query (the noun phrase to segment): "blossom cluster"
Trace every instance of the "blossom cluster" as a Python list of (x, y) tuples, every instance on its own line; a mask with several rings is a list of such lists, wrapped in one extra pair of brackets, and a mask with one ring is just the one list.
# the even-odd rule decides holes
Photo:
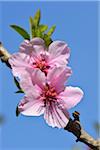
[(19, 52), (12, 54), (9, 60), (9, 62), (11, 66), (13, 75), (19, 79), (19, 82), (21, 87), (25, 94), (25, 95), (18, 105), (18, 111), (22, 114), (28, 116), (39, 116), (43, 114), (44, 114), (44, 119), (46, 120), (47, 124), (53, 127), (64, 128), (67, 124), (69, 120), (70, 116), (67, 110), (73, 107), (79, 103), (83, 96), (83, 92), (80, 88), (76, 87), (69, 86), (65, 86), (65, 83), (68, 79), (71, 76), (72, 72), (71, 68), (68, 66), (68, 62), (70, 55), (70, 49), (67, 44), (63, 41), (55, 41), (50, 44), (48, 48), (47, 48), (43, 39), (37, 37), (30, 40), (24, 40), (24, 42), (20, 45)]

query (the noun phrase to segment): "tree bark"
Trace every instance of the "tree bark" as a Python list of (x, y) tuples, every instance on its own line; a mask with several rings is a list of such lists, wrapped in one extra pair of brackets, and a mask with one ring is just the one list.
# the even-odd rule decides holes
[(76, 114), (76, 110), (73, 114), (74, 119), (72, 119), (74, 120), (70, 119), (67, 125), (64, 129), (68, 131), (69, 132), (70, 132), (76, 136), (77, 138), (76, 142), (80, 141), (81, 142), (82, 142), (87, 145), (93, 150), (100, 150), (100, 140), (96, 140), (91, 136), (83, 129), (81, 123), (80, 125), (79, 117), (78, 113), (76, 116), (75, 112)]

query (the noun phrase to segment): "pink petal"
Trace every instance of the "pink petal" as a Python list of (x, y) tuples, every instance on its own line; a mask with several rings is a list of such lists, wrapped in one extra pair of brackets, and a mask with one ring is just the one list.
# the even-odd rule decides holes
[(58, 67), (57, 66), (53, 67), (53, 68), (49, 70), (47, 77), (47, 81), (50, 83), (52, 83), (57, 77), (60, 73), (63, 68), (62, 67)]
[(58, 107), (58, 106), (53, 103), (49, 106), (48, 104), (46, 107), (44, 114), (44, 119), (46, 120), (47, 124), (53, 127), (64, 128), (67, 124), (69, 120), (69, 116), (68, 112), (63, 109)]
[(45, 51), (44, 47), (43, 46), (39, 46), (35, 45), (34, 44), (33, 49), (31, 56), (34, 57), (39, 58), (42, 52), (43, 54)]
[(19, 53), (21, 52), (11, 55), (10, 59), (9, 57), (9, 62), (12, 68), (13, 75), (16, 76), (21, 77), (22, 74), (24, 74), (25, 70), (27, 67), (30, 68), (31, 68), (30, 62), (31, 64), (30, 59), (30, 57), (24, 53)]
[(71, 69), (68, 67), (64, 68), (66, 67), (55, 67), (49, 71), (47, 77), (47, 79), (48, 83), (49, 83), (55, 88), (58, 93), (64, 90), (65, 86), (64, 85), (65, 82), (72, 73)]
[(57, 97), (62, 100), (63, 100), (66, 105), (66, 108), (69, 109), (77, 105), (81, 100), (83, 96), (83, 92), (80, 88), (76, 87), (72, 87), (70, 86), (65, 88), (64, 92), (60, 93), (61, 94)]
[(60, 55), (66, 55), (66, 59), (68, 59), (70, 55), (70, 50), (67, 44), (63, 41), (54, 41), (54, 43), (53, 41), (49, 47), (49, 53), (50, 53), (52, 58), (55, 57), (59, 56)]
[(40, 70), (37, 68), (33, 70), (28, 70), (31, 76), (32, 82), (35, 86), (35, 83), (37, 85), (42, 89), (43, 89), (46, 82), (46, 77), (44, 73)]
[(68, 61), (66, 59), (66, 55), (60, 55), (56, 57), (55, 58), (48, 61), (49, 65), (49, 66), (53, 67), (55, 64), (57, 67), (64, 66), (65, 66), (65, 68), (68, 63)]
[(19, 103), (18, 107), (19, 113), (20, 111), (23, 115), (30, 116), (39, 116), (43, 114), (44, 112), (44, 106), (43, 102), (39, 99), (38, 100), (36, 99), (30, 100), (30, 98), (28, 97), (24, 97), (24, 99)]
[(35, 99), (39, 97), (40, 97), (41, 92), (42, 92), (40, 87), (32, 82), (32, 79), (29, 73), (27, 72), (28, 73), (24, 73), (22, 78), (20, 80), (20, 85), (24, 92), (27, 96), (33, 99), (34, 98)]
[(20, 50), (19, 48), (20, 52), (25, 53), (28, 55), (32, 56), (33, 55), (35, 57), (39, 56), (42, 51), (44, 51), (45, 47), (44, 40), (43, 40), (40, 38), (33, 38), (31, 41), (25, 40), (24, 41), (20, 46)]
[(38, 37), (34, 38), (29, 42), (33, 45), (40, 45), (45, 46), (45, 44), (44, 40)]
[(33, 49), (33, 47), (29, 40), (24, 40), (21, 44), (19, 48), (19, 51), (23, 53), (25, 53), (29, 55), (32, 53)]

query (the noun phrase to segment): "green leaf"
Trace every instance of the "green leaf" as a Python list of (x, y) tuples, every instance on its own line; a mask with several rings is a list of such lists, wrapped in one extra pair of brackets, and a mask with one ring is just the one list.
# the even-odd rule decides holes
[(28, 31), (25, 31), (22, 27), (15, 25), (10, 25), (11, 29), (12, 28), (17, 32), (25, 39), (31, 40), (30, 39), (30, 35), (26, 32)]
[(45, 33), (43, 38), (47, 47), (52, 43), (52, 39), (50, 38), (51, 37), (46, 34)]
[(22, 90), (19, 83), (15, 77), (14, 76), (14, 81), (16, 85), (19, 90)]
[(48, 26), (46, 25), (39, 25), (39, 28), (41, 32), (45, 32), (48, 28)]
[(47, 34), (49, 36), (51, 36), (55, 30), (56, 26), (54, 26), (56, 25), (52, 26), (49, 30)]
[(35, 28), (35, 36), (38, 37), (43, 38), (43, 36), (41, 30), (39, 28)]
[(36, 28), (39, 24), (41, 16), (41, 14), (40, 10), (38, 10), (35, 15), (33, 19), (33, 23)]
[(32, 38), (35, 37), (35, 27), (33, 22), (33, 18), (31, 16), (30, 18), (30, 27)]
[(20, 113), (18, 109), (18, 105), (16, 108), (16, 116), (18, 117)]
[(15, 92), (16, 93), (24, 93), (24, 91), (22, 89)]

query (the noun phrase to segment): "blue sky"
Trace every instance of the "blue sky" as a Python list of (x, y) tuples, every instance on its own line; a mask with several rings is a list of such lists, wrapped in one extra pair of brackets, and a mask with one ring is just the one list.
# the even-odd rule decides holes
[[(40, 9), (42, 14), (41, 23), (44, 23), (50, 26), (56, 24), (56, 30), (52, 37), (54, 41), (55, 40), (62, 40), (66, 41), (69, 45), (71, 49), (71, 53), (70, 64), (73, 70), (73, 74), (70, 78), (68, 84), (74, 86), (78, 86), (82, 88), (85, 94), (82, 102), (73, 109), (69, 110), (70, 114), (75, 110), (79, 111), (81, 115), (81, 121), (84, 127), (90, 134), (96, 138), (96, 134), (93, 128), (93, 123), (98, 120), (98, 58), (98, 3), (96, 2), (2, 2), (0, 5), (0, 18), (1, 22), (0, 27), (0, 39), (11, 54), (17, 51), (20, 44), (23, 40), (20, 36), (9, 27), (9, 25), (14, 24), (20, 25), (25, 28), (29, 31), (29, 16), (33, 16), (37, 9)], [(52, 128), (47, 125), (42, 117), (30, 117), (20, 116), (16, 119), (15, 113), (15, 109), (18, 102), (19, 102), (23, 95), (20, 94), (18, 95), (14, 93), (17, 89), (13, 82), (13, 80), (11, 72), (4, 64), (0, 63), (0, 70), (1, 74), (0, 79), (0, 111), (5, 117), (5, 123), (1, 127), (1, 139), (0, 146), (2, 150), (43, 150), (53, 150), (57, 149), (60, 150), (71, 149), (71, 146), (75, 144), (75, 138), (72, 134), (68, 133), (62, 129), (61, 130)]]

